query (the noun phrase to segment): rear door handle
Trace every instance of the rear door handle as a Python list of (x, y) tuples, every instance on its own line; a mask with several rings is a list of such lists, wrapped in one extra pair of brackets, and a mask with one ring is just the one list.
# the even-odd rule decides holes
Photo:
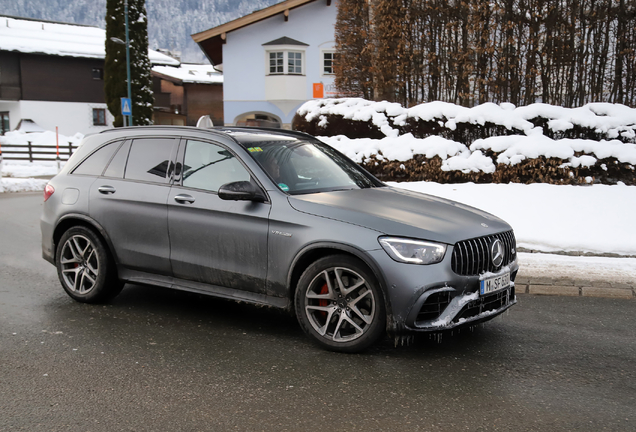
[(195, 198), (189, 195), (185, 194), (179, 194), (174, 197), (175, 201), (182, 204), (191, 204), (195, 202)]
[(99, 192), (106, 195), (115, 193), (116, 191), (116, 189), (114, 187), (105, 185), (107, 186), (100, 186), (98, 189)]

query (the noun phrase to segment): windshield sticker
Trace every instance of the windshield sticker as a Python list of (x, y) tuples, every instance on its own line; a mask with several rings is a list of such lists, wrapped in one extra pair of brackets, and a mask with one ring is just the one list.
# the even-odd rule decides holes
[(263, 151), (261, 147), (251, 147), (247, 149), (249, 150), (247, 151), (252, 152), (261, 152)]
[(278, 185), (281, 189), (282, 190), (286, 192), (290, 191), (289, 190), (289, 186), (284, 183), (279, 183)]

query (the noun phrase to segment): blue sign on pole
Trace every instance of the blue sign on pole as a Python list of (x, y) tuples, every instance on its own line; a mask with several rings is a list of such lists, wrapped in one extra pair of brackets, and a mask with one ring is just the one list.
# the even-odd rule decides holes
[(129, 116), (132, 115), (131, 106), (131, 102), (129, 98), (126, 98), (122, 97), (121, 100), (121, 114), (125, 116)]

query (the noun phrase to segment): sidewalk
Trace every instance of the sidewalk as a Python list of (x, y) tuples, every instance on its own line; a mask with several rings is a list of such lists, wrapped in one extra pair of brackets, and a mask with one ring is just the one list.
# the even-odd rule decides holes
[(571, 256), (556, 254), (534, 253), (523, 253), (519, 252), (520, 269), (515, 282), (516, 293), (521, 294), (598, 297), (629, 299), (636, 299), (636, 257), (619, 258), (598, 256)]

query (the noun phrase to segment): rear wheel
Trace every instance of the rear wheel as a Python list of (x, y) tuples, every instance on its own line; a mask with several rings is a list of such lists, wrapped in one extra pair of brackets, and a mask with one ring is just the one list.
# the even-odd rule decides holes
[(61, 238), (57, 249), (56, 260), (58, 275), (63, 287), (69, 296), (78, 301), (89, 303), (97, 303), (109, 300), (119, 294), (124, 284), (117, 277), (114, 263), (101, 239), (91, 230), (82, 226), (77, 226), (66, 231)]
[(295, 304), (297, 316), (303, 330), (322, 346), (332, 350), (344, 352), (357, 352), (368, 348), (384, 334), (386, 319), (386, 314), (383, 297), (377, 282), (371, 272), (358, 260), (349, 256), (337, 255), (323, 258), (310, 265), (299, 280), (296, 291)]

